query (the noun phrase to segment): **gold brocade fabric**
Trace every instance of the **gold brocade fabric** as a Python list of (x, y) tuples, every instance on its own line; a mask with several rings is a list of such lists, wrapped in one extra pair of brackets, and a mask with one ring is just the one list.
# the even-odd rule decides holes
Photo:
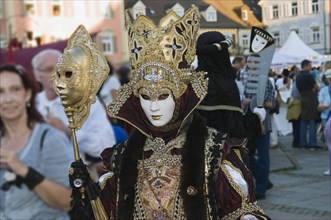
[[(147, 140), (144, 149), (158, 149), (163, 148), (163, 151), (154, 150), (153, 155), (149, 158), (138, 161), (138, 179), (136, 187), (135, 210), (135, 219), (184, 219), (182, 204), (182, 200), (179, 195), (178, 191), (181, 165), (181, 155), (171, 155), (170, 150), (174, 148), (181, 148), (183, 145), (186, 137), (186, 133), (180, 135), (166, 145), (159, 140)], [(158, 146), (158, 148), (154, 145), (163, 145), (162, 147)]]

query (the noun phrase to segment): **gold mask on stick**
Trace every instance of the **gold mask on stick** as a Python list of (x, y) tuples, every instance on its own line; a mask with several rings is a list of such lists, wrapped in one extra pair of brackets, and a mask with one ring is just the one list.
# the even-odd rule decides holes
[[(57, 64), (52, 75), (53, 86), (56, 92), (61, 98), (61, 102), (64, 108), (69, 121), (69, 128), (71, 129), (75, 158), (76, 161), (80, 161), (80, 157), (76, 137), (75, 130), (80, 128), (87, 118), (90, 110), (90, 105), (96, 101), (96, 94), (107, 77), (109, 72), (109, 67), (106, 60), (102, 54), (98, 51), (89, 34), (83, 25), (80, 25), (70, 37), (67, 46)], [(95, 198), (89, 198), (94, 214), (96, 220), (104, 220), (108, 219), (105, 211), (99, 197)], [(85, 195), (86, 187), (81, 186), (79, 189), (82, 194), (82, 199)], [(78, 178), (74, 181), (81, 182), (83, 181)]]
[(80, 129), (82, 125), (89, 115), (90, 105), (96, 101), (96, 94), (107, 77), (109, 72), (109, 68), (107, 62), (102, 54), (98, 51), (89, 34), (83, 25), (80, 25), (71, 36), (62, 56), (59, 60), (54, 70), (52, 77), (54, 88), (61, 99), (61, 102), (64, 107), (69, 120), (69, 128), (74, 129)]

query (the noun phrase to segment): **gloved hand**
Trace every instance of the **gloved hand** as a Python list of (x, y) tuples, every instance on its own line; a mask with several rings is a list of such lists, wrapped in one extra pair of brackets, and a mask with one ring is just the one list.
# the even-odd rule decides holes
[(223, 49), (223, 45), (227, 47), (227, 48), (231, 46), (233, 44), (233, 40), (232, 37), (228, 36), (229, 35), (224, 35), (225, 39), (222, 41), (220, 43)]
[(255, 107), (253, 111), (253, 113), (257, 114), (259, 117), (262, 123), (265, 119), (266, 117), (266, 110), (264, 108), (260, 107)]
[(219, 51), (223, 49), (227, 49), (229, 47), (233, 44), (233, 40), (232, 37), (231, 37), (227, 35), (223, 36), (226, 38), (218, 43), (214, 43), (213, 45), (217, 46), (217, 47)]
[(74, 161), (71, 165), (69, 173), (69, 177), (70, 185), (73, 188), (71, 196), (72, 198), (70, 204), (72, 208), (71, 213), (71, 219), (74, 220), (90, 219), (94, 219), (94, 217), (90, 201), (94, 200), (98, 197), (100, 193), (100, 189), (97, 183), (95, 183), (91, 178), (87, 168), (80, 158), (80, 161)]
[(73, 190), (78, 189), (79, 189), (82, 187), (86, 188), (87, 186), (92, 180), (86, 166), (82, 161), (80, 158), (80, 161), (74, 161), (71, 165), (69, 173), (69, 178), (70, 186), (71, 186)]

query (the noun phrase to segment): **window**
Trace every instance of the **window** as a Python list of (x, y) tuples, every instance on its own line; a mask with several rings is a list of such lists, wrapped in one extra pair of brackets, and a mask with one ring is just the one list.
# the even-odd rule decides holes
[(273, 19), (277, 19), (279, 16), (279, 14), (278, 5), (273, 5), (272, 8), (272, 15)]
[(319, 4), (318, 0), (312, 0), (312, 13), (316, 13), (319, 12)]
[(31, 31), (26, 31), (26, 33), (27, 39), (31, 41), (32, 39), (33, 41), (33, 32)]
[(134, 18), (136, 19), (137, 18), (139, 14), (141, 14), (145, 15), (146, 14), (145, 9), (139, 8), (137, 9), (135, 9), (134, 12)]
[(61, 9), (59, 5), (53, 5), (53, 9), (52, 9), (54, 17), (55, 16), (59, 16), (61, 12)]
[(297, 16), (298, 14), (298, 6), (297, 2), (293, 2), (292, 4), (291, 13), (292, 11), (292, 16)]
[(115, 52), (115, 48), (114, 37), (113, 35), (109, 35), (107, 36), (102, 36), (101, 39), (102, 49), (104, 54), (107, 55), (113, 55)]
[(204, 19), (205, 18), (207, 22), (217, 22), (217, 13), (216, 9), (212, 6), (209, 6), (206, 10), (204, 15)]
[(320, 43), (320, 36), (321, 38), (320, 34), (320, 30), (319, 27), (313, 27), (312, 30), (312, 39), (311, 39), (312, 41), (310, 42), (315, 43)]
[(33, 3), (26, 3), (25, 5), (25, 9), (26, 15), (34, 15), (35, 11), (35, 8)]
[(291, 31), (297, 32), (295, 33), (298, 34), (299, 34), (299, 30), (297, 29), (292, 29)]
[(248, 48), (249, 46), (249, 41), (248, 36), (249, 35), (245, 34), (243, 35), (242, 36), (242, 44), (244, 48)]
[(278, 32), (274, 32), (273, 35), (275, 42), (275, 44), (277, 47), (280, 46), (280, 33)]
[(146, 15), (146, 7), (144, 3), (143, 5), (143, 2), (139, 0), (140, 1), (135, 2), (137, 3), (135, 5), (134, 3), (132, 15), (135, 20), (139, 14)]
[(209, 22), (216, 22), (217, 20), (216, 12), (207, 12), (207, 16), (206, 20)]
[(243, 20), (247, 21), (248, 19), (248, 14), (247, 10), (242, 10), (242, 20)]
[(53, 16), (60, 16), (61, 14), (61, 6), (59, 1), (57, 0), (53, 0), (52, 5), (52, 10)]

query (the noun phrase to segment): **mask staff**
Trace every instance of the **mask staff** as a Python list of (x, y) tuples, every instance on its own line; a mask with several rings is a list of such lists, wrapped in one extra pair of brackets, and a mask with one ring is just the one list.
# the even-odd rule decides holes
[(80, 25), (68, 40), (68, 44), (62, 56), (59, 60), (54, 70), (52, 77), (53, 84), (56, 92), (60, 98), (69, 122), (69, 127), (71, 130), (74, 153), (75, 161), (71, 165), (69, 173), (70, 184), (73, 189), (72, 194), (72, 199), (71, 206), (80, 207), (74, 211), (83, 213), (90, 202), (96, 220), (107, 220), (108, 218), (104, 208), (98, 195), (99, 193), (98, 189), (91, 179), (83, 175), (83, 173), (88, 173), (87, 168), (80, 157), (76, 134), (76, 130), (81, 128), (81, 127), (89, 115), (90, 105), (96, 101), (96, 94), (107, 77), (109, 70), (108, 64), (102, 54), (96, 48), (89, 34), (83, 25)]

